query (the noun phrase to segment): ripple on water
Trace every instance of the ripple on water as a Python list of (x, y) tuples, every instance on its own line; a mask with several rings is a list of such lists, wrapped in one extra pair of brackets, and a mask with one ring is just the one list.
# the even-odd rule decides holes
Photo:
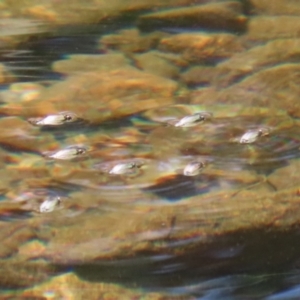
[[(242, 215), (241, 225), (246, 227), (253, 197), (270, 191), (264, 176), (278, 166), (274, 162), (283, 164), (299, 155), (300, 140), (297, 134), (298, 128), (293, 120), (283, 112), (252, 107), (248, 110), (241, 107), (217, 106), (211, 107), (179, 105), (145, 111), (136, 115), (98, 127), (78, 126), (76, 131), (69, 131), (59, 113), (59, 123), (55, 129), (47, 130), (42, 126), (30, 126), (36, 134), (53, 136), (55, 141), (59, 141), (48, 154), (52, 160), (48, 161), (38, 153), (32, 154), (35, 165), (22, 164), (23, 156), (17, 157), (13, 170), (19, 173), (18, 180), (12, 175), (10, 191), (4, 191), (0, 209), (0, 221), (23, 222), (34, 231), (34, 239), (43, 241), (45, 247), (38, 254), (25, 253), (31, 259), (41, 258), (47, 262), (62, 265), (75, 265), (74, 272), (90, 280), (91, 263), (97, 280), (110, 273), (113, 278), (122, 269), (122, 281), (132, 281), (137, 277), (130, 275), (137, 263), (141, 277), (141, 285), (158, 287), (160, 279), (165, 280), (162, 285), (181, 287), (183, 293), (190, 292), (197, 295), (228, 295), (214, 287), (214, 282), (204, 282), (183, 287), (176, 277), (184, 276), (192, 281), (193, 276), (221, 268), (220, 262), (224, 263), (224, 269), (228, 268), (230, 261), (243, 255), (244, 241), (239, 245), (234, 244), (241, 237), (230, 236), (235, 218)], [(243, 133), (263, 127), (271, 128), (267, 135), (259, 135), (249, 143), (239, 143)], [(195, 162), (203, 162), (200, 169), (189, 175), (184, 171)], [(196, 113), (210, 112), (210, 117), (198, 120)], [(45, 122), (56, 120), (56, 115), (49, 114)], [(194, 126), (176, 126), (191, 120)], [(217, 287), (227, 281), (223, 278), (216, 282)], [(213, 242), (216, 236), (222, 239), (221, 244)], [(108, 258), (112, 259), (112, 265), (105, 265)], [(252, 202), (259, 206), (261, 199)], [(82, 159), (76, 159), (78, 154), (83, 154)], [(201, 244), (200, 251), (193, 250)], [(121, 259), (133, 256), (133, 260)], [(226, 238), (221, 234), (226, 230)], [(235, 286), (230, 290), (235, 294)], [(79, 153), (78, 149), (88, 150)], [(26, 180), (20, 179), (26, 175)]]
[[(93, 127), (79, 138), (87, 143), (88, 155), (84, 154), (84, 161), (75, 159), (79, 148), (74, 146), (69, 146), (50, 153), (57, 161), (51, 163), (53, 184), (71, 184), (89, 193), (94, 189), (109, 202), (114, 203), (128, 201), (129, 205), (138, 201), (145, 203), (158, 199), (172, 202), (210, 193), (245, 188), (249, 187), (261, 181), (260, 175), (254, 171), (262, 172), (259, 166), (263, 165), (268, 171), (286, 161), (299, 156), (300, 141), (294, 121), (281, 110), (275, 110), (258, 107), (246, 108), (238, 106), (229, 106), (223, 105), (208, 107), (197, 105), (174, 105), (145, 111), (140, 114), (128, 118), (119, 129), (117, 119), (113, 126), (99, 128), (99, 134)], [(271, 128), (268, 134), (260, 136), (247, 145), (239, 142), (242, 135), (248, 130), (252, 130), (261, 126)], [(206, 161), (202, 171), (189, 176), (185, 176), (185, 168), (196, 161)], [(196, 116), (196, 123), (193, 118), (193, 126), (177, 126), (186, 116)], [(76, 133), (72, 132), (71, 136), (60, 136), (61, 143), (77, 141)], [(59, 123), (54, 126), (64, 130), (65, 113), (58, 113)], [(198, 122), (198, 117), (201, 113), (207, 116)], [(53, 121), (54, 114), (49, 117), (43, 116), (47, 120)], [(65, 164), (59, 160), (70, 159), (71, 161)], [(124, 196), (123, 192), (131, 190), (128, 196)], [(38, 129), (42, 135), (44, 130)], [(46, 163), (45, 168), (51, 166)], [(136, 190), (136, 195), (131, 193)], [(71, 152), (71, 156), (65, 154)]]
[[(242, 107), (218, 106), (212, 107), (181, 105), (176, 106), (147, 111), (142, 116), (142, 120), (149, 119), (157, 125), (150, 133), (149, 140), (153, 145), (154, 150), (162, 155), (168, 155), (168, 153), (190, 155), (205, 155), (224, 162), (233, 162), (243, 164), (244, 166), (263, 163), (270, 159), (272, 162), (298, 156), (299, 139), (297, 133), (297, 128), (294, 121), (285, 112), (253, 107), (249, 110)], [(213, 112), (213, 117), (209, 120), (193, 127), (185, 128), (175, 128), (171, 125), (167, 125), (182, 119), (184, 115), (208, 110)], [(258, 130), (261, 128), (268, 128), (268, 134), (260, 134), (249, 143), (241, 144), (240, 140), (245, 133), (252, 130)], [(136, 118), (135, 121), (136, 126), (142, 126), (145, 121), (140, 124)]]

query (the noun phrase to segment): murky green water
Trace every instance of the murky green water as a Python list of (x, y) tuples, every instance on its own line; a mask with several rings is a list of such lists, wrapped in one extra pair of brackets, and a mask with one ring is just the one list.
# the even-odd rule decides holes
[(1, 159), (0, 182), (0, 288), (3, 299), (296, 299), (299, 294), (299, 178), (299, 84), (300, 78), (298, 24), (300, 6), (297, 2), (276, 0), (271, 6), (267, 1), (153, 1), (113, 1), (107, 5), (96, 0), (92, 6), (77, 1), (68, 5), (56, 0), (45, 3), (3, 1), (0, 5), (0, 155)]

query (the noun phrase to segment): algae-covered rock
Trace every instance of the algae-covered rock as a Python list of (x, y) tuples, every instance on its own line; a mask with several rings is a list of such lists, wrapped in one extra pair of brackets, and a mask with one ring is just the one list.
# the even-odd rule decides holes
[(190, 93), (190, 103), (193, 104), (204, 104), (217, 103), (218, 99), (219, 96), (220, 98), (220, 92), (216, 87), (212, 87), (208, 86), (210, 87), (205, 87), (199, 88), (195, 90)]
[[(291, 141), (285, 151), (291, 150), (295, 136), (295, 131), (289, 132), (290, 128), (293, 127), (295, 122), (282, 110), (265, 109), (258, 106), (242, 106), (236, 103), (235, 105), (206, 105), (198, 105), (192, 106), (180, 105), (151, 110), (144, 113), (143, 116), (157, 122), (165, 123), (171, 126), (158, 127), (150, 133), (149, 138), (154, 146), (154, 151), (165, 153), (167, 157), (172, 153), (177, 153), (177, 155), (184, 153), (187, 159), (190, 154), (201, 156), (205, 156), (208, 161), (214, 160), (222, 157), (226, 162), (235, 161), (237, 158), (241, 167), (244, 163), (251, 164), (267, 163), (269, 156), (283, 155), (283, 157), (278, 157), (278, 162), (284, 158), (283, 150), (280, 145), (280, 141)], [(241, 144), (240, 139), (249, 130), (255, 130), (258, 128), (269, 128), (268, 137), (262, 131), (260, 137), (266, 136), (264, 140), (258, 141), (259, 145), (253, 147), (241, 147), (236, 144)], [(280, 131), (287, 131), (286, 136)], [(177, 163), (181, 160), (177, 157)], [(277, 148), (281, 149), (277, 152)]]
[(17, 292), (16, 296), (22, 299), (39, 299), (45, 297), (45, 291), (51, 291), (51, 298), (60, 299), (80, 300), (81, 299), (97, 300), (101, 299), (106, 300), (115, 300), (120, 299), (129, 300), (133, 299), (140, 300), (168, 300), (172, 299), (177, 300), (193, 300), (194, 297), (170, 295), (166, 294), (167, 293), (144, 292), (137, 289), (132, 289), (124, 287), (120, 285), (110, 283), (92, 282), (85, 281), (81, 279), (73, 273), (68, 273), (51, 278), (49, 281), (23, 291)]
[(90, 3), (80, 0), (69, 2), (50, 0), (52, 1), (42, 2), (34, 0), (19, 1), (15, 0), (5, 0), (3, 3), (3, 10), (13, 17), (26, 17), (50, 23), (54, 25), (88, 24), (95, 23), (104, 22), (113, 18), (119, 17), (126, 14), (166, 7), (175, 7), (194, 3), (194, 0), (155, 0), (150, 2), (147, 0), (132, 0), (128, 1), (118, 0), (107, 1), (97, 0)]
[(0, 5), (0, 11), (4, 13), (0, 21), (0, 49), (3, 48), (9, 49), (14, 47), (21, 43), (28, 41), (31, 35), (40, 36), (46, 33), (49, 29), (46, 23), (41, 21), (30, 18), (27, 16), (13, 16), (11, 12), (6, 7), (3, 2)]
[(119, 69), (129, 65), (129, 61), (122, 54), (118, 53), (110, 53), (112, 54), (96, 55), (71, 55), (66, 59), (54, 62), (52, 66), (53, 71), (66, 74), (75, 74), (88, 72), (95, 71), (110, 71), (114, 69)]
[(282, 64), (277, 66), (260, 71), (231, 87), (227, 89), (221, 97), (224, 101), (233, 103), (235, 101), (240, 103), (241, 99), (245, 105), (263, 105), (286, 110), (291, 116), (298, 117), (300, 116), (300, 104), (298, 100), (299, 91), (300, 69), (300, 64)]
[(296, 38), (300, 37), (300, 21), (299, 17), (295, 16), (253, 16), (249, 21), (247, 25), (247, 32), (244, 37), (244, 38), (251, 41), (266, 41), (275, 39), (290, 38)]
[[(28, 223), (21, 220), (14, 222), (9, 222), (1, 220), (0, 224), (1, 232), (1, 238), (2, 242), (0, 248), (0, 265), (2, 271), (0, 277), (0, 287), (4, 289), (15, 288), (25, 288), (44, 281), (55, 274), (57, 274), (57, 269), (44, 260), (36, 260), (30, 261), (21, 253), (22, 251), (19, 245), (25, 245), (29, 243), (35, 244), (30, 250), (30, 256), (31, 258), (33, 253), (37, 254), (37, 248), (39, 248), (41, 253), (45, 250), (43, 244), (35, 239), (36, 236), (33, 223)], [(9, 215), (7, 209), (7, 217)], [(1, 212), (3, 216), (2, 207)]]
[(266, 0), (248, 0), (247, 3), (251, 12), (252, 13), (256, 14), (271, 15), (300, 15), (300, 4), (298, 1), (292, 0), (274, 0), (270, 1)]
[(0, 275), (0, 286), (4, 289), (8, 289), (23, 288), (31, 286), (37, 284), (46, 280), (53, 275), (57, 273), (57, 270), (46, 262), (42, 260), (40, 261), (32, 261), (32, 262), (24, 260), (4, 259), (6, 260), (0, 260), (0, 264), (2, 272), (2, 275)]
[(293, 160), (289, 161), (288, 165), (278, 169), (268, 176), (268, 181), (277, 189), (281, 189), (293, 187), (298, 185), (300, 177), (299, 170), (299, 161), (297, 160)]
[(270, 66), (274, 66), (282, 63), (297, 62), (300, 55), (300, 39), (278, 39), (280, 40), (271, 41), (261, 46), (254, 47), (247, 51), (235, 54), (234, 56), (225, 61), (218, 64), (215, 73), (217, 75), (213, 83), (219, 85), (227, 85), (238, 79), (239, 80), (247, 75), (261, 70)]
[(222, 90), (218, 90), (213, 88), (209, 88), (196, 91), (192, 94), (191, 101), (192, 103), (211, 104), (215, 103), (238, 104), (242, 103), (248, 107), (260, 105), (265, 107), (269, 107), (286, 110), (291, 116), (298, 117), (300, 114), (300, 105), (298, 100), (299, 90), (298, 84), (300, 76), (300, 65), (296, 63), (294, 64), (283, 64), (262, 70), (227, 88)]
[(156, 47), (160, 39), (168, 35), (167, 33), (159, 32), (159, 31), (146, 34), (142, 34), (136, 29), (128, 29), (126, 30), (120, 30), (118, 33), (105, 35), (99, 40), (100, 49), (109, 49), (118, 50), (124, 53), (135, 53), (144, 52), (152, 48)]
[(177, 53), (181, 53), (183, 58), (190, 62), (204, 63), (215, 62), (230, 57), (236, 53), (244, 51), (244, 47), (240, 41), (237, 36), (230, 34), (217, 34), (195, 33), (182, 33), (165, 38), (160, 41), (159, 49), (166, 51)]
[[(4, 259), (10, 255), (10, 262), (20, 262), (10, 265), (9, 276), (0, 277), (0, 282), (10, 287), (22, 287), (30, 285), (28, 278), (37, 283), (47, 279), (54, 273), (74, 265), (99, 267), (111, 260), (149, 258), (154, 255), (165, 257), (188, 257), (190, 253), (214, 253), (227, 238), (267, 227), (275, 232), (290, 229), (299, 223), (299, 195), (296, 181), (288, 187), (276, 185), (273, 180), (256, 172), (254, 168), (262, 162), (267, 166), (274, 166), (274, 157), (284, 164), (288, 154), (300, 144), (297, 138), (297, 126), (285, 111), (270, 108), (236, 105), (221, 105), (211, 106), (187, 105), (166, 106), (144, 111), (132, 119), (136, 127), (133, 134), (129, 128), (107, 134), (91, 135), (97, 154), (86, 161), (75, 163), (69, 162), (60, 164), (54, 163), (38, 170), (29, 165), (26, 169), (16, 164), (13, 175), (10, 165), (5, 172), (11, 176), (13, 190), (19, 182), (19, 190), (5, 191), (0, 211), (5, 217), (27, 216), (23, 220), (0, 224), (1, 240), (0, 257)], [(40, 200), (46, 195), (41, 189), (60, 191), (66, 196), (60, 208), (46, 214), (29, 205)], [(230, 140), (254, 126), (267, 126), (271, 132), (249, 145)], [(211, 112), (211, 118), (192, 127), (177, 127), (167, 120), (180, 119), (201, 111)], [(193, 176), (185, 176), (183, 170), (186, 165), (201, 156), (208, 160), (202, 172)], [(109, 172), (117, 163), (142, 161), (137, 174)], [(130, 151), (142, 143), (151, 150)], [(208, 261), (200, 256), (199, 265), (208, 266)], [(138, 135), (139, 126), (148, 133)], [(29, 294), (38, 290), (26, 290)], [(99, 160), (95, 166), (93, 159)], [(9, 265), (3, 264), (5, 270)], [(253, 239), (250, 233), (249, 240)]]
[(208, 66), (195, 66), (197, 67), (192, 67), (190, 68), (181, 75), (181, 80), (187, 84), (192, 86), (195, 85), (207, 85), (213, 82), (214, 79), (218, 73), (218, 69)]
[(5, 84), (10, 82), (15, 81), (14, 75), (11, 73), (5, 65), (0, 63), (0, 84)]
[(6, 117), (0, 119), (0, 125), (2, 128), (0, 135), (0, 144), (10, 147), (13, 149), (29, 151), (41, 151), (45, 147), (54, 147), (58, 145), (54, 137), (50, 134), (40, 135), (39, 131), (24, 120), (17, 117)]
[(43, 22), (36, 21), (30, 18), (2, 18), (0, 22), (0, 27), (1, 31), (0, 35), (1, 39), (3, 37), (23, 36), (40, 33), (44, 32), (47, 28)]
[(156, 12), (140, 16), (138, 22), (138, 26), (143, 29), (148, 29), (170, 27), (182, 27), (212, 29), (225, 31), (225, 30), (237, 32), (246, 30), (245, 29), (247, 18), (242, 13), (242, 5), (237, 1), (226, 1), (224, 2), (210, 3), (203, 5), (195, 5), (190, 7), (170, 9), (159, 12)]
[(25, 101), (29, 101), (40, 98), (39, 97), (41, 92), (44, 88), (43, 84), (31, 82), (22, 83), (24, 82), (17, 82), (9, 85), (8, 89), (0, 91), (0, 98), (2, 102), (10, 102), (17, 103)]
[(175, 78), (179, 76), (179, 68), (172, 64), (168, 61), (162, 57), (160, 57), (159, 52), (153, 51), (148, 52), (143, 54), (135, 55), (134, 59), (137, 67), (149, 73), (164, 77), (171, 78)]
[(0, 111), (5, 114), (16, 115), (20, 115), (24, 117), (43, 117), (47, 115), (64, 111), (71, 111), (91, 123), (98, 123), (109, 119), (132, 114), (142, 110), (157, 107), (163, 104), (171, 104), (173, 101), (173, 96), (177, 89), (177, 83), (171, 80), (143, 72), (131, 67), (127, 67), (108, 71), (102, 71), (88, 72), (81, 74), (70, 76), (64, 81), (57, 83), (46, 89), (40, 94), (40, 98), (32, 101), (19, 103), (7, 103), (0, 108)]
[[(45, 241), (45, 248), (38, 247), (38, 252), (28, 251), (25, 239), (19, 247), (19, 255), (28, 259), (45, 258), (49, 261), (58, 264), (86, 264), (96, 260), (105, 261), (109, 258), (127, 258), (143, 253), (162, 254), (187, 253), (192, 248), (206, 247), (212, 241), (217, 242), (219, 237), (235, 232), (267, 226), (291, 226), (298, 222), (297, 213), (298, 200), (296, 183), (288, 189), (283, 186), (276, 192), (270, 188), (266, 178), (252, 172), (242, 169), (242, 165), (256, 164), (260, 158), (272, 165), (275, 154), (281, 162), (285, 160), (285, 156), (296, 143), (295, 133), (287, 134), (294, 126), (294, 122), (284, 111), (268, 110), (261, 107), (222, 106), (210, 108), (213, 114), (212, 120), (188, 129), (165, 126), (159, 126), (151, 133), (150, 142), (154, 147), (156, 159), (143, 159), (144, 163), (137, 177), (129, 177), (110, 177), (101, 170), (88, 174), (88, 165), (77, 166), (69, 175), (54, 178), (58, 181), (87, 188), (72, 194), (69, 202), (65, 204), (65, 209), (39, 219), (34, 228), (35, 238)], [(177, 149), (193, 149), (194, 156), (210, 153), (208, 167), (204, 169), (197, 180), (186, 178), (175, 170), (190, 162), (192, 158), (191, 154), (179, 157), (174, 150), (175, 144)], [(148, 119), (156, 122), (193, 113), (195, 111), (207, 111), (210, 107), (178, 105), (174, 107), (166, 107), (143, 112), (143, 119)], [(269, 135), (250, 147), (229, 140), (231, 130), (241, 132), (254, 125), (265, 125), (271, 128)], [(75, 218), (60, 218), (73, 207), (77, 213)], [(278, 222), (276, 216), (295, 209), (295, 215), (284, 217)], [(291, 141), (282, 153), (282, 142)], [(178, 247), (169, 247), (179, 241), (183, 243)], [(110, 157), (111, 166), (115, 166), (114, 159)], [(287, 197), (291, 204), (285, 206)], [(190, 236), (196, 237), (193, 241), (189, 240)], [(46, 234), (51, 227), (51, 235)], [(169, 202), (175, 197), (177, 201)], [(276, 152), (273, 156), (270, 149)], [(274, 207), (267, 210), (263, 207)], [(163, 149), (162, 154), (158, 151)], [(184, 194), (189, 191), (189, 195)]]
[(168, 52), (156, 51), (154, 52), (156, 56), (162, 58), (180, 68), (183, 68), (188, 66), (189, 64), (187, 60), (182, 58), (182, 57), (179, 52), (178, 54)]
[[(87, 215), (82, 214), (73, 221), (69, 220), (64, 226), (61, 222), (51, 222), (52, 231), (56, 234), (48, 240), (47, 247), (44, 252), (39, 255), (54, 263), (63, 265), (88, 263), (94, 261), (104, 261), (108, 259), (127, 258), (144, 253), (153, 254), (165, 254), (169, 255), (186, 253), (192, 249), (207, 247), (212, 241), (216, 242), (222, 236), (241, 231), (265, 227), (287, 229), (299, 223), (298, 217), (299, 211), (299, 205), (298, 188), (286, 189), (276, 193), (271, 190), (257, 193), (257, 184), (252, 190), (238, 191), (226, 191), (191, 197), (187, 200), (172, 205), (160, 203), (158, 207), (152, 205), (143, 205), (138, 207), (115, 212), (100, 213), (95, 211)], [(178, 247), (174, 246), (180, 241)], [(42, 234), (43, 228), (39, 232)]]

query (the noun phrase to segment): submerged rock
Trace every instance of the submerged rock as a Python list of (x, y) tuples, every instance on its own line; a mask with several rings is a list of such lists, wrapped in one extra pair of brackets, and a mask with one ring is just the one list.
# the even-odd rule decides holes
[(13, 74), (9, 72), (8, 68), (3, 64), (0, 63), (0, 84), (6, 84), (6, 83), (14, 81), (15, 79)]
[(275, 39), (290, 38), (300, 38), (300, 21), (299, 17), (293, 16), (253, 16), (249, 21), (247, 25), (247, 32), (243, 38), (250, 41), (266, 41)]
[(101, 38), (99, 42), (100, 46), (100, 49), (109, 49), (118, 50), (126, 54), (144, 52), (151, 49), (156, 47), (160, 39), (168, 35), (168, 34), (159, 31), (146, 34), (142, 34), (136, 29), (129, 29), (127, 30), (120, 30), (118, 33), (105, 35)]
[(0, 259), (0, 265), (2, 272), (3, 276), (0, 275), (0, 287), (6, 290), (7, 289), (23, 288), (31, 286), (47, 280), (49, 278), (57, 273), (56, 268), (50, 265), (44, 261), (32, 261), (32, 262), (24, 260), (4, 259), (6, 260)]
[[(118, 259), (151, 259), (152, 255), (171, 257), (188, 257), (193, 251), (206, 254), (219, 249), (223, 241), (235, 234), (244, 234), (256, 228), (260, 231), (267, 227), (275, 232), (284, 229), (288, 230), (299, 223), (299, 194), (296, 182), (287, 188), (283, 185), (275, 186), (276, 192), (272, 187), (274, 180), (268, 183), (268, 178), (248, 169), (262, 162), (274, 166), (274, 157), (284, 163), (290, 156), (291, 147), (299, 147), (298, 134), (296, 124), (284, 111), (259, 107), (247, 107), (241, 104), (230, 106), (222, 105), (209, 107), (184, 105), (168, 106), (144, 111), (139, 117), (147, 124), (155, 124), (155, 129), (139, 135), (136, 128), (130, 141), (130, 130), (125, 128), (120, 133), (111, 131), (106, 139), (101, 134), (92, 136), (102, 162), (92, 170), (92, 163), (54, 162), (51, 173), (49, 167), (43, 166), (44, 174), (30, 165), (24, 171), (18, 163), (9, 185), (15, 187), (17, 181), (22, 189), (27, 188), (52, 186), (54, 196), (61, 195), (57, 190), (61, 189), (69, 196), (63, 208), (49, 213), (40, 213), (35, 211), (55, 208), (56, 201), (44, 204), (39, 200), (48, 201), (42, 193), (36, 201), (30, 192), (19, 193), (9, 201), (6, 190), (0, 211), (0, 216), (7, 218), (22, 209), (32, 213), (21, 221), (0, 222), (0, 235), (1, 239), (0, 258), (24, 262), (24, 266), (11, 264), (10, 276), (0, 279), (10, 287), (29, 286), (28, 279), (32, 276), (34, 284), (48, 279), (52, 274), (52, 265), (56, 265), (54, 271), (76, 265), (102, 267), (112, 258), (118, 267)], [(242, 133), (258, 124), (274, 127), (270, 134), (252, 145), (242, 145), (230, 142), (229, 137)], [(212, 111), (214, 118), (195, 127), (163, 126), (170, 119), (194, 121), (195, 113)], [(129, 152), (130, 147), (135, 148), (138, 144), (149, 143), (152, 147), (150, 152), (144, 150)], [(33, 262), (42, 264), (38, 271), (26, 267)], [(197, 258), (201, 267), (211, 263), (201, 256)], [(126, 176), (132, 169), (138, 171), (138, 176)], [(39, 204), (35, 210), (30, 209), (30, 201)], [(288, 140), (290, 143), (283, 152), (282, 147)], [(249, 234), (245, 236), (251, 242), (253, 237)], [(44, 265), (48, 267), (40, 278)], [(34, 295), (32, 289), (25, 295)], [(203, 168), (198, 162), (205, 162)], [(100, 145), (96, 144), (97, 139), (101, 141)], [(23, 279), (25, 272), (29, 277)], [(50, 283), (49, 279), (42, 287)], [(98, 281), (103, 280), (100, 274)]]
[(299, 92), (300, 68), (300, 64), (291, 64), (287, 63), (262, 70), (227, 88), (222, 90), (217, 90), (212, 88), (200, 89), (192, 94), (191, 99), (191, 103), (214, 104), (212, 103), (240, 104), (241, 102), (247, 107), (256, 106), (273, 107), (271, 108), (286, 110), (292, 117), (300, 117), (300, 104), (298, 100)]
[(227, 85), (234, 82), (234, 80), (239, 80), (247, 75), (261, 70), (268, 67), (272, 67), (279, 64), (291, 62), (297, 62), (300, 55), (300, 39), (278, 39), (280, 40), (271, 41), (261, 46), (254, 47), (247, 51), (241, 53), (237, 53), (227, 60), (218, 64), (216, 69), (214, 69), (216, 75), (214, 79), (213, 83), (217, 85)]
[(3, 146), (7, 146), (11, 148), (19, 151), (21, 150), (37, 152), (47, 147), (53, 147), (58, 146), (58, 142), (56, 142), (55, 138), (50, 133), (41, 135), (37, 129), (32, 126), (27, 122), (17, 117), (5, 117), (0, 119), (0, 125), (2, 129), (0, 133), (0, 142)]
[(245, 105), (261, 105), (273, 107), (287, 111), (292, 117), (300, 117), (300, 104), (298, 100), (300, 89), (298, 84), (300, 80), (300, 64), (282, 64), (277, 66), (263, 70), (251, 76), (227, 89), (221, 97), (224, 101), (233, 103), (235, 101), (240, 103), (241, 99)]
[[(193, 127), (179, 127), (169, 126), (159, 127), (152, 131), (149, 136), (149, 140), (153, 146), (153, 150), (160, 157), (165, 157), (185, 155), (187, 156), (191, 155), (202, 156), (210, 157), (213, 160), (221, 159), (228, 163), (232, 163), (238, 161), (240, 166), (247, 166), (255, 164), (264, 163), (267, 158), (277, 156), (277, 162), (284, 160), (284, 154), (298, 145), (293, 143), (293, 135), (295, 138), (295, 132), (286, 136), (282, 133), (290, 129), (294, 124), (293, 120), (283, 111), (270, 109), (266, 110), (259, 107), (241, 106), (237, 104), (228, 109), (230, 106), (179, 106), (158, 109), (145, 113), (143, 117), (147, 117), (156, 122), (163, 122), (175, 124), (178, 120), (182, 120), (189, 125), (189, 121), (197, 120), (194, 115), (209, 108), (215, 115), (211, 119), (198, 125), (198, 127), (196, 122)], [(253, 147), (238, 145), (241, 138), (249, 131), (252, 142), (257, 141)], [(261, 139), (257, 137), (265, 135), (268, 131), (264, 130), (270, 128), (271, 134)], [(287, 147), (281, 148), (280, 143), (287, 143)], [(250, 137), (246, 135), (247, 141)], [(189, 160), (194, 160), (192, 156)]]
[(272, 15), (300, 15), (300, 4), (298, 1), (292, 0), (271, 0), (273, 1), (265, 0), (248, 0), (247, 3), (248, 6), (251, 11), (251, 13), (255, 14)]
[(40, 95), (41, 91), (45, 88), (42, 84), (30, 82), (22, 83), (18, 82), (16, 83), (10, 84), (8, 90), (4, 90), (0, 92), (0, 97), (2, 102), (18, 102), (29, 101), (37, 99)]
[(145, 71), (149, 73), (164, 77), (171, 78), (177, 78), (179, 75), (179, 68), (172, 64), (168, 61), (162, 57), (161, 58), (158, 51), (151, 51), (146, 53), (137, 55), (134, 56), (134, 59), (136, 66)]
[(50, 297), (56, 299), (68, 299), (77, 300), (83, 299), (96, 300), (100, 299), (107, 300), (114, 300), (121, 299), (128, 300), (132, 299), (139, 300), (168, 300), (172, 299), (177, 300), (193, 300), (194, 297), (170, 295), (165, 293), (145, 292), (135, 289), (126, 288), (117, 284), (98, 282), (90, 282), (82, 279), (73, 273), (69, 272), (70, 273), (63, 274), (50, 279), (46, 282), (31, 288), (16, 293), (15, 295), (21, 299), (41, 299), (45, 297), (45, 291), (49, 291)]
[[(41, 3), (34, 0), (23, 0), (16, 2), (8, 0), (4, 0), (2, 6), (4, 11), (12, 17), (25, 17), (46, 22), (55, 25), (95, 24), (101, 22), (106, 22), (111, 19), (120, 17), (124, 14), (135, 13), (147, 10), (154, 10), (160, 8), (181, 6), (195, 3), (195, 0), (154, 0), (150, 2), (147, 0), (132, 0), (124, 2), (123, 0), (114, 0), (108, 1), (96, 0), (88, 5), (85, 1), (64, 2), (53, 0)], [(202, 2), (204, 0), (196, 0)]]
[(276, 189), (280, 189), (290, 188), (296, 186), (299, 182), (300, 178), (299, 167), (299, 161), (297, 160), (291, 160), (288, 164), (288, 165), (281, 168), (279, 168), (273, 172), (268, 176), (268, 180)]
[(3, 48), (9, 49), (14, 48), (21, 43), (28, 41), (32, 35), (39, 36), (43, 35), (50, 30), (49, 29), (46, 23), (40, 20), (35, 19), (30, 17), (18, 14), (14, 16), (10, 10), (12, 6), (11, 3), (8, 7), (2, 2), (0, 5), (0, 16), (2, 12), (4, 16), (1, 16), (0, 25), (0, 49)]
[(112, 54), (96, 55), (71, 55), (66, 59), (54, 62), (52, 66), (53, 71), (65, 74), (77, 74), (89, 72), (94, 71), (110, 71), (114, 69), (119, 69), (125, 67), (129, 65), (129, 61), (122, 54), (118, 53), (110, 53)]
[(180, 68), (187, 67), (189, 64), (187, 60), (183, 59), (179, 52), (178, 54), (168, 52), (156, 51), (155, 50), (151, 52), (154, 53), (155, 53), (156, 56), (162, 58)]
[(64, 81), (54, 84), (42, 92), (39, 99), (33, 100), (28, 102), (14, 103), (8, 103), (0, 107), (0, 112), (4, 114), (15, 115), (20, 115), (27, 118), (34, 117), (39, 117), (45, 115), (56, 114), (62, 111), (71, 111), (92, 124), (99, 123), (112, 118), (116, 118), (136, 113), (143, 110), (173, 103), (173, 97), (178, 88), (177, 83), (171, 80), (143, 72), (139, 71), (134, 68), (128, 67), (109, 71), (87, 72), (83, 74), (74, 75), (69, 77)]
[(223, 1), (225, 2), (214, 3), (210, 3), (203, 5), (194, 5), (190, 7), (170, 9), (159, 12), (156, 12), (140, 16), (138, 22), (138, 26), (144, 30), (156, 28), (180, 27), (208, 29), (239, 32), (245, 30), (247, 18), (242, 13), (242, 4), (236, 1)]
[(195, 33), (183, 33), (162, 39), (160, 42), (159, 48), (164, 51), (168, 51), (176, 53), (182, 53), (183, 58), (190, 62), (204, 63), (211, 62), (215, 62), (230, 57), (236, 53), (244, 51), (244, 47), (240, 41), (237, 36), (230, 34), (217, 34)]
[(189, 68), (186, 72), (181, 73), (181, 80), (185, 83), (190, 86), (199, 85), (208, 85), (214, 81), (214, 79), (218, 74), (218, 69), (214, 67), (206, 66), (195, 66), (197, 67), (193, 67)]
[[(296, 188), (286, 189), (276, 193), (272, 191), (257, 193), (259, 184), (255, 184), (256, 190), (231, 190), (192, 197), (175, 205), (161, 203), (155, 210), (152, 204), (148, 205), (144, 204), (140, 209), (129, 208), (112, 212), (102, 213), (99, 220), (99, 213), (82, 214), (66, 226), (62, 226), (61, 222), (52, 221), (52, 229), (57, 233), (47, 241), (47, 247), (41, 256), (56, 264), (85, 264), (116, 258), (128, 258), (142, 253), (163, 254), (169, 255), (186, 253), (192, 249), (209, 247), (210, 242), (216, 242), (221, 236), (225, 237), (233, 232), (238, 232), (253, 228), (287, 229), (299, 223), (298, 217), (299, 197)], [(44, 232), (41, 227), (40, 233)], [(175, 245), (180, 241), (178, 247)]]

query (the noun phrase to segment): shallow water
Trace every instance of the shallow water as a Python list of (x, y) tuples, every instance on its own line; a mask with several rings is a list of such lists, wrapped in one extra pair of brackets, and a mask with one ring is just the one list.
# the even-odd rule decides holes
[[(297, 299), (299, 295), (299, 175), (299, 116), (295, 89), (298, 82), (298, 56), (291, 54), (293, 61), (281, 54), (266, 62), (261, 53), (245, 61), (245, 68), (240, 69), (233, 59), (255, 47), (263, 46), (270, 41), (252, 40), (243, 26), (235, 30), (236, 22), (225, 22), (223, 29), (210, 20), (199, 28), (187, 22), (149, 20), (149, 25), (142, 19), (136, 22), (136, 18), (153, 10), (144, 8), (119, 16), (116, 20), (93, 25), (53, 27), (40, 34), (30, 32), (30, 38), (14, 45), (1, 45), (0, 60), (6, 71), (0, 90), (2, 132), (0, 136), (1, 175), (0, 222), (0, 265), (6, 276), (0, 275), (1, 292), (5, 298), (42, 297), (46, 299), (130, 299), (239, 299)], [(224, 37), (202, 51), (172, 40), (177, 35), (193, 33), (211, 37), (226, 32), (233, 36), (237, 45), (228, 47), (222, 42)], [(147, 39), (137, 41), (136, 33), (129, 33), (138, 26), (149, 34), (160, 29), (160, 35), (149, 44)], [(265, 71), (275, 74), (280, 67), (286, 67), (291, 74), (288, 83), (282, 82), (284, 76), (265, 75), (266, 82), (255, 78)], [(204, 67), (205, 80), (198, 74), (189, 82), (184, 75), (194, 67)], [(22, 25), (7, 26), (1, 35), (11, 37), (20, 32)], [(250, 0), (244, 7), (238, 22), (248, 17), (248, 22), (257, 16), (249, 10)], [(147, 65), (150, 56), (143, 59), (139, 56), (155, 50), (158, 60), (153, 59), (154, 69)], [(232, 69), (224, 69), (222, 63), (232, 60)], [(225, 50), (209, 57), (219, 47)], [(283, 39), (281, 33), (274, 41)], [(73, 293), (80, 286), (80, 294)]]

